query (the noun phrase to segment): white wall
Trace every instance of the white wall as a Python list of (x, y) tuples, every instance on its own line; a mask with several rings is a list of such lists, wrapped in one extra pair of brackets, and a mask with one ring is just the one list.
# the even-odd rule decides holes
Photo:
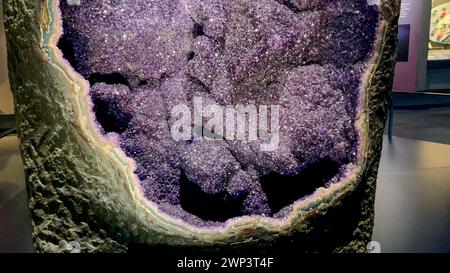
[(404, 25), (410, 25), (411, 31), (410, 35), (409, 56), (408, 62), (398, 62), (396, 66), (394, 84), (394, 91), (412, 92), (421, 91), (426, 89), (427, 70), (427, 66), (429, 30), (431, 5), (431, 0), (402, 0), (402, 11), (399, 20), (399, 24)]

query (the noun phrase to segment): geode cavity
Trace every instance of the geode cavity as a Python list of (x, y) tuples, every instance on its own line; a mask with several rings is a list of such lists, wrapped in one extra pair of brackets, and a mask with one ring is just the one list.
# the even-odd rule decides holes
[[(121, 149), (136, 162), (136, 173), (146, 198), (158, 204), (167, 211), (182, 211), (182, 219), (202, 225), (197, 218), (209, 221), (224, 221), (232, 217), (247, 215), (277, 216), (279, 211), (301, 198), (314, 193), (314, 189), (340, 180), (342, 174), (357, 161), (358, 134), (355, 129), (356, 109), (363, 77), (373, 53), (379, 17), (379, 8), (364, 1), (324, 1), (316, 2), (294, 1), (289, 4), (272, 0), (246, 1), (213, 0), (205, 1), (106, 1), (96, 0), (77, 5), (69, 5), (64, 1), (60, 3), (64, 33), (60, 47), (78, 73), (90, 81), (90, 94), (97, 120), (104, 133), (117, 133)], [(175, 141), (170, 135), (172, 107), (182, 104), (194, 107), (193, 97), (202, 98), (210, 104), (223, 105), (280, 105), (280, 142), (274, 151), (264, 152), (254, 143), (241, 142), (224, 137), (222, 141), (209, 141), (194, 139)]]

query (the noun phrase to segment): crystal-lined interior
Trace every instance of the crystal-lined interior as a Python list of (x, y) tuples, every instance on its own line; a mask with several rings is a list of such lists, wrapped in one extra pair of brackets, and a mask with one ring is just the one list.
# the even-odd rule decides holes
[[(145, 196), (167, 213), (198, 226), (207, 226), (243, 215), (260, 215), (281, 217), (287, 214), (293, 202), (310, 196), (317, 188), (339, 182), (347, 168), (356, 161), (358, 138), (355, 123), (359, 99), (359, 91), (375, 40), (379, 11), (377, 6), (369, 5), (366, 0), (163, 0), (149, 1), (93, 0), (81, 1), (81, 5), (68, 5), (65, 0), (60, 3), (64, 33), (59, 42), (59, 47), (74, 69), (90, 82), (90, 96), (93, 102), (96, 120), (103, 133), (117, 136), (122, 150), (136, 162), (136, 173)], [(182, 103), (192, 108), (194, 96), (219, 105), (280, 105), (280, 146), (275, 152), (265, 152), (258, 149), (258, 141), (248, 142), (223, 140), (219, 141), (175, 141), (170, 132), (172, 118), (170, 114), (173, 107)]]

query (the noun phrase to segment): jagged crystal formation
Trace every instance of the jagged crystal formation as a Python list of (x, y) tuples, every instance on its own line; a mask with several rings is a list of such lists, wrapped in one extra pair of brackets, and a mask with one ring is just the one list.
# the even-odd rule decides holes
[[(286, 216), (293, 202), (309, 196), (318, 188), (339, 181), (348, 167), (355, 163), (359, 139), (355, 123), (362, 80), (373, 50), (379, 13), (379, 8), (362, 0), (136, 0), (131, 1), (111, 0), (81, 1), (81, 5), (68, 5), (65, 0), (60, 3), (64, 33), (59, 42), (59, 47), (74, 69), (90, 82), (90, 93), (97, 121), (103, 133), (117, 135), (121, 149), (136, 162), (136, 173), (145, 196), (169, 214), (199, 226), (210, 225), (243, 215)], [(192, 140), (175, 142), (170, 133), (172, 107), (181, 103), (192, 107), (194, 96), (222, 105), (253, 104), (280, 105), (280, 147), (274, 152), (260, 151), (253, 142)]]

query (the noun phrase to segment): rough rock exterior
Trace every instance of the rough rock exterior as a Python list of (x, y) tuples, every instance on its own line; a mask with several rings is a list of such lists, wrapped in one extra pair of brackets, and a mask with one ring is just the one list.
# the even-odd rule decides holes
[[(84, 252), (115, 252), (160, 246), (189, 251), (245, 251), (257, 248), (263, 251), (282, 251), (286, 245), (294, 246), (300, 252), (364, 252), (372, 234), (376, 179), (389, 94), (391, 87), (395, 57), (396, 35), (399, 1), (381, 0), (381, 18), (378, 29), (376, 47), (360, 98), (360, 106), (357, 122), (361, 137), (360, 154), (355, 172), (337, 188), (317, 192), (310, 201), (295, 208), (291, 217), (283, 222), (277, 222), (257, 217), (241, 219), (217, 230), (213, 229), (200, 230), (160, 215), (154, 207), (148, 207), (130, 181), (133, 170), (124, 168), (128, 165), (120, 162), (125, 157), (100, 140), (97, 133), (85, 129), (85, 112), (89, 107), (89, 103), (83, 100), (80, 85), (70, 74), (53, 63), (46, 33), (51, 33), (56, 23), (50, 19), (48, 1), (19, 1), (5, 0), (4, 5), (10, 79), (15, 101), (19, 134), (26, 171), (28, 190), (33, 222), (33, 233), (36, 249), (43, 252), (67, 252), (67, 242), (78, 242)], [(317, 5), (317, 1), (290, 1), (297, 3), (290, 8), (309, 9), (301, 5)]]

